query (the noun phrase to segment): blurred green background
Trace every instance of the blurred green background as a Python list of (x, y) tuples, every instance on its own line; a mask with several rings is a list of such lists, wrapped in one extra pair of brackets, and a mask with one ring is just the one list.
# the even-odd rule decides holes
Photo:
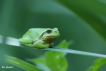
[[(106, 1), (104, 0), (0, 0), (0, 35), (4, 36), (5, 37), (9, 37), (20, 38), (28, 29), (33, 28), (52, 28), (56, 27), (59, 29), (61, 36), (55, 41), (55, 45), (56, 45), (65, 38), (67, 41), (72, 40), (75, 42), (68, 48), (72, 49), (84, 51), (99, 53), (106, 54), (106, 10)], [(7, 64), (3, 59), (3, 57), (5, 54), (19, 58), (23, 60), (25, 60), (28, 58), (34, 58), (44, 54), (46, 52), (42, 50), (34, 50), (30, 48), (21, 48), (4, 44), (0, 44), (0, 67), (0, 71), (25, 71), (15, 66), (14, 67), (13, 69), (5, 69), (1, 68), (2, 66), (6, 66), (11, 64)], [(70, 54), (69, 54), (66, 56), (68, 61), (68, 65), (69, 63), (67, 71), (84, 71), (89, 68), (94, 60), (98, 58), (95, 57), (85, 56)], [(106, 70), (106, 66), (104, 66), (99, 70), (102, 71)]]

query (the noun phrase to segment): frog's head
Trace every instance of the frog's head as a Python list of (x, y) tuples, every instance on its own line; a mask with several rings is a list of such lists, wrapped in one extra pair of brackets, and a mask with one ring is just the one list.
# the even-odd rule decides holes
[(41, 38), (41, 40), (46, 41), (44, 42), (49, 42), (50, 43), (58, 37), (60, 36), (58, 29), (59, 28), (55, 28), (51, 29), (50, 28), (46, 29), (46, 30)]

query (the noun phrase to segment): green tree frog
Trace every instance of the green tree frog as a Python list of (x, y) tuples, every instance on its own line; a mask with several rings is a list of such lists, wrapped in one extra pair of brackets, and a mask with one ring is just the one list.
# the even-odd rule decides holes
[(39, 48), (45, 48), (52, 47), (52, 44), (54, 43), (52, 43), (56, 38), (60, 36), (58, 29), (59, 28), (52, 28), (54, 29), (48, 28), (32, 28), (28, 30), (22, 37), (22, 38), (19, 39), (20, 44), (27, 46)]

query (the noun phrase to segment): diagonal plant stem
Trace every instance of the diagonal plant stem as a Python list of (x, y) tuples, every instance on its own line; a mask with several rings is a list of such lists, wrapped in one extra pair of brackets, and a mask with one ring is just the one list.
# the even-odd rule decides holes
[[(83, 55), (97, 57), (106, 58), (106, 55), (102, 54), (95, 53), (82, 51), (69, 49), (64, 49), (60, 48), (62, 49), (58, 48), (46, 48), (44, 49), (39, 49), (41, 50), (46, 50), (57, 51), (61, 52), (74, 54)], [(14, 46), (27, 47), (25, 46), (20, 45), (20, 42), (19, 44), (18, 39), (10, 37), (7, 37), (5, 44), (11, 45)], [(34, 49), (38, 49), (39, 48), (32, 48)], [(0, 39), (3, 40), (3, 39), (4, 38)]]
[(106, 58), (106, 55), (102, 54), (95, 53), (82, 51), (69, 49), (65, 49), (53, 48), (49, 48), (45, 49), (42, 50), (49, 50), (62, 52), (66, 53), (70, 53), (74, 54), (83, 55), (96, 57)]

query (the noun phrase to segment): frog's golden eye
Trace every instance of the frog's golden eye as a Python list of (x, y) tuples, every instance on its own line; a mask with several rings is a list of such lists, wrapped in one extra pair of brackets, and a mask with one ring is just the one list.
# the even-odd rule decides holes
[(52, 31), (53, 30), (47, 30), (47, 32), (49, 35)]

